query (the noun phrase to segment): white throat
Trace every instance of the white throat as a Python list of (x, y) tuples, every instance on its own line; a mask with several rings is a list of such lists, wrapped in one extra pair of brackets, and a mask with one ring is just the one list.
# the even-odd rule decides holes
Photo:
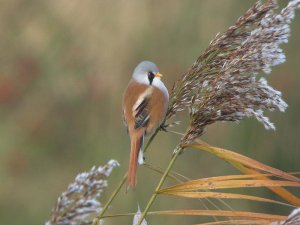
[(154, 78), (152, 83), (152, 87), (153, 86), (157, 88), (163, 92), (168, 99), (169, 99), (169, 96), (168, 91), (164, 84), (161, 80), (160, 78)]
[(137, 82), (137, 83), (144, 84), (150, 87), (152, 86), (153, 87), (157, 88), (164, 93), (167, 98), (169, 98), (168, 90), (167, 89), (161, 79), (156, 77), (154, 78), (151, 85), (150, 84), (149, 80), (147, 76), (140, 75), (138, 76), (133, 76), (133, 80)]
[[(132, 78), (135, 82), (146, 85), (150, 87), (156, 88), (163, 92), (165, 95), (165, 96), (169, 98), (168, 90), (167, 89), (159, 77), (155, 75), (159, 73), (159, 70), (156, 65), (152, 62), (148, 61), (144, 61), (140, 63), (139, 63), (133, 72)], [(151, 80), (151, 84), (150, 82)]]

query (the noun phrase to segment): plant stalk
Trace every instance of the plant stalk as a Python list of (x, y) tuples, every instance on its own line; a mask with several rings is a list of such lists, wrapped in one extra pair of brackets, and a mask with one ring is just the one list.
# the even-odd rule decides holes
[(158, 192), (161, 188), (161, 187), (166, 179), (169, 173), (177, 158), (180, 154), (183, 148), (178, 146), (178, 147), (175, 148), (175, 151), (168, 166), (165, 171), (158, 184), (154, 192), (146, 206), (146, 207), (141, 216), (137, 225), (141, 225), (141, 224), (143, 220), (147, 214), (150, 208), (154, 202), (158, 194)]
[(157, 129), (149, 139), (144, 149), (144, 152), (146, 152), (146, 151), (156, 136), (160, 130), (161, 129)]
[[(127, 179), (127, 172), (126, 172), (123, 177), (119, 184), (116, 188), (112, 194), (109, 198), (109, 199), (104, 206), (101, 212), (95, 220), (92, 225), (98, 225), (99, 221), (103, 216), (104, 214), (107, 210), (110, 205), (119, 192), (122, 187), (126, 181)], [(144, 152), (146, 151), (154, 139), (155, 137), (158, 133), (160, 129), (157, 129), (153, 135), (150, 138), (145, 147)]]
[(110, 197), (108, 201), (107, 201), (98, 217), (96, 218), (92, 225), (96, 225), (100, 222), (99, 221), (103, 216), (106, 211), (110, 205), (111, 203), (119, 192), (122, 187), (126, 181), (127, 179), (127, 174), (128, 176), (127, 172), (126, 172), (123, 177), (121, 181)]

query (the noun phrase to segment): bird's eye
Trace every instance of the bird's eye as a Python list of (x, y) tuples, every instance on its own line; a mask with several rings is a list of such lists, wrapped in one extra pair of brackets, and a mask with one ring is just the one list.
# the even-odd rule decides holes
[(155, 76), (153, 72), (149, 71), (151, 72), (148, 72), (148, 77), (150, 85), (151, 85)]
[(154, 73), (150, 71), (149, 73), (148, 71), (148, 77), (151, 78), (149, 77), (154, 77)]

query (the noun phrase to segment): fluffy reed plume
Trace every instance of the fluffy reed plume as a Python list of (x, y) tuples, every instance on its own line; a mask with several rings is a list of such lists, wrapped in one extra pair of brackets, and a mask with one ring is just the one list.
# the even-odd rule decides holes
[(297, 209), (294, 209), (288, 217), (288, 219), (284, 221), (278, 222), (274, 222), (270, 224), (273, 225), (295, 225), (300, 224), (300, 208), (295, 208)]
[(103, 189), (107, 187), (107, 182), (106, 178), (110, 175), (114, 167), (119, 166), (118, 162), (114, 160), (110, 160), (105, 166), (94, 167), (88, 172), (81, 173), (76, 176), (75, 181), (68, 186), (67, 190), (60, 195), (55, 206), (52, 211), (50, 220), (45, 225), (77, 225), (90, 224), (93, 222), (91, 221), (101, 210), (101, 204), (98, 200), (103, 190)]
[(282, 225), (291, 225), (300, 224), (300, 208), (298, 208), (294, 210), (293, 209), (292, 213), (291, 213), (286, 221), (284, 221)]
[(182, 144), (190, 143), (202, 134), (206, 126), (217, 121), (239, 121), (247, 117), (254, 117), (263, 124), (266, 129), (275, 129), (275, 127), (264, 114), (264, 110), (272, 111), (278, 109), (283, 112), (288, 106), (281, 97), (281, 93), (270, 86), (267, 82), (265, 78), (257, 78), (258, 74), (262, 72), (268, 75), (271, 71), (271, 67), (285, 62), (285, 56), (279, 45), (283, 43), (287, 43), (290, 30), (289, 25), (294, 16), (294, 10), (300, 7), (300, 0), (293, 0), (283, 9), (278, 14), (274, 11), (278, 6), (276, 1), (272, 0), (268, 0), (265, 4), (259, 1), (241, 17), (226, 31), (216, 36), (205, 51), (182, 77), (181, 79), (176, 82), (172, 90), (167, 118), (172, 117), (177, 112), (188, 108), (190, 113), (190, 126), (182, 140)]

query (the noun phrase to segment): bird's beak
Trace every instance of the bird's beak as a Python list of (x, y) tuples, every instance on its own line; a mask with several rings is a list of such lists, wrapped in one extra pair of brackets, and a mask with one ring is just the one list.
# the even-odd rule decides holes
[(161, 73), (157, 72), (155, 75), (155, 77), (160, 78), (163, 76)]

